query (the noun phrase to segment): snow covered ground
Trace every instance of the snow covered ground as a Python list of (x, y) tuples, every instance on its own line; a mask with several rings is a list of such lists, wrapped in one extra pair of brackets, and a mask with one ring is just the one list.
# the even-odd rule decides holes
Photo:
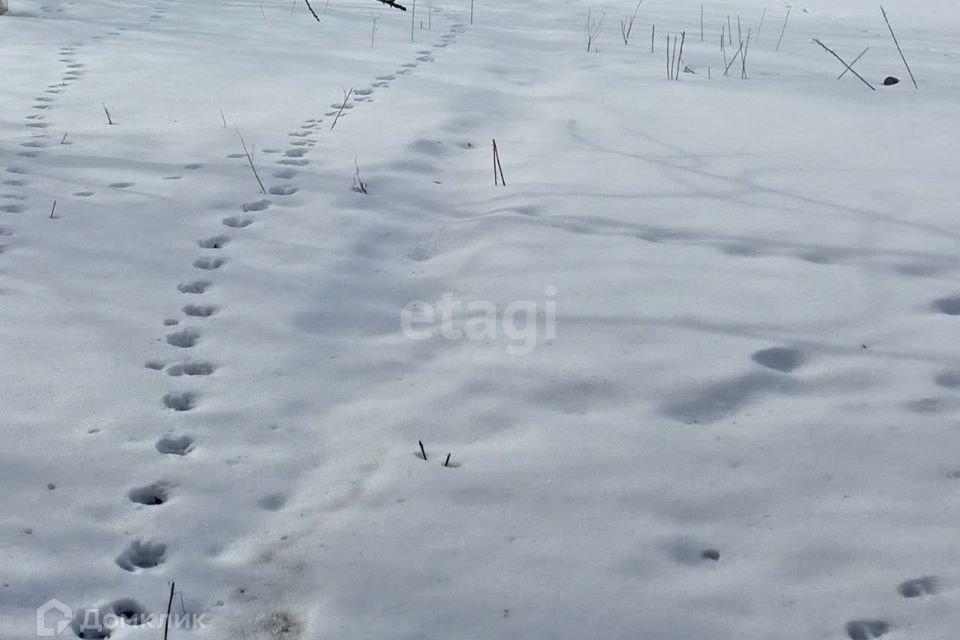
[[(699, 2), (645, 0), (626, 46), (618, 24), (635, 2), (476, 0), (473, 25), (468, 0), (419, 0), (414, 17), (367, 0), (313, 0), (319, 23), (299, 0), (13, 0), (0, 35), (0, 639), (36, 637), (36, 608), (56, 598), (81, 622), (88, 608), (148, 614), (150, 624), (112, 629), (114, 639), (155, 638), (175, 580), (174, 613), (195, 614), (193, 629), (171, 629), (171, 639), (716, 639), (823, 638), (954, 639), (960, 624), (960, 229), (957, 149), (960, 95), (960, 12), (954, 2), (890, 0), (887, 10), (920, 87), (915, 91), (873, 0), (708, 2), (701, 42)], [(729, 15), (734, 34), (751, 32), (746, 79), (738, 62), (724, 78), (720, 36)], [(667, 81), (664, 38), (685, 32), (682, 74)], [(868, 88), (810, 40), (817, 37), (848, 61), (870, 46), (854, 69), (878, 89)], [(605, 23), (588, 54), (584, 26), (590, 8)], [(490, 142), (496, 138), (507, 187), (494, 187)], [(266, 195), (244, 157), (238, 130), (251, 153)], [(66, 626), (61, 636), (108, 634)], [(56, 628), (62, 614), (51, 611), (42, 630)], [(357, 170), (369, 193), (352, 190)]]

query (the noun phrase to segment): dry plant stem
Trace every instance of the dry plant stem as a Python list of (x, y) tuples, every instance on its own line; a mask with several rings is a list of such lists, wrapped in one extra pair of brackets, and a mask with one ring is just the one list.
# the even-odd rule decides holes
[(168, 601), (167, 611), (166, 616), (164, 622), (164, 640), (168, 640), (169, 630), (169, 621), (171, 616), (172, 604), (174, 596), (175, 588), (175, 582), (171, 582), (171, 586)]
[(310, 12), (316, 20), (318, 22), (320, 22), (320, 18), (314, 10), (309, 0), (304, 0), (304, 1)]
[(813, 41), (819, 45), (838, 60), (852, 73), (873, 91), (877, 90), (871, 84), (858, 73), (837, 54), (831, 49), (825, 45), (818, 39), (814, 38)]
[(743, 44), (742, 41), (739, 48), (734, 56), (729, 62), (726, 67), (724, 72), (724, 76), (727, 76), (730, 68), (733, 64), (738, 58), (741, 54), (743, 50)]
[(682, 59), (685, 40), (685, 30), (681, 35), (680, 51), (677, 60), (675, 68), (675, 80), (679, 80), (680, 74), (682, 67)]
[(497, 182), (499, 173), (499, 183), (503, 186), (507, 186), (503, 175), (502, 166), (499, 155), (498, 147), (495, 138), (493, 141), (493, 154), (494, 166), (495, 186), (498, 186)]
[(241, 142), (244, 154), (259, 185), (261, 191), (264, 195), (268, 194), (259, 176), (250, 152), (247, 147), (244, 139), (239, 129), (237, 127), (236, 131)]
[(767, 11), (767, 10), (765, 7), (762, 13), (760, 23), (758, 27), (757, 40), (758, 40), (760, 35)]
[(350, 90), (344, 93), (344, 98), (334, 120), (331, 125), (331, 131), (333, 130), (342, 114), (354, 89), (352, 87)]
[[(853, 67), (870, 49), (869, 45), (850, 63), (850, 67)], [(847, 74), (849, 70), (845, 68), (843, 72), (837, 77), (837, 80), (841, 79)]]
[(621, 30), (625, 45), (629, 45), (629, 40), (631, 36), (633, 27), (640, 8), (644, 0), (640, 0), (636, 6), (632, 16), (621, 20)]
[(781, 33), (777, 44), (776, 51), (779, 51), (785, 32), (790, 14), (792, 8), (788, 8), (785, 18)]
[(881, 11), (899, 53), (915, 88), (918, 89), (918, 84), (911, 70), (890, 23), (885, 10), (881, 5)]

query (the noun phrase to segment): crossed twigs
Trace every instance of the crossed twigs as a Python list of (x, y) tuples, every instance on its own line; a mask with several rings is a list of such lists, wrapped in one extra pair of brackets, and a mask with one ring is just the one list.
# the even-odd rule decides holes
[[(843, 64), (846, 69), (840, 77), (841, 77), (848, 71), (853, 74), (859, 79), (869, 88), (874, 91), (876, 91), (875, 87), (872, 85), (858, 73), (853, 69), (852, 64), (849, 64), (835, 52), (824, 44), (818, 39), (814, 38), (813, 41), (820, 46)], [(864, 56), (869, 49), (869, 47), (861, 53), (854, 62), (854, 64), (861, 58)]]

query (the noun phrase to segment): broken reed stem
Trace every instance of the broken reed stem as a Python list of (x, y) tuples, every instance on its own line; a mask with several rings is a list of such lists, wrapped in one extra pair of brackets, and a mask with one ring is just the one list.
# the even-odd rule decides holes
[(631, 36), (633, 27), (640, 8), (644, 0), (639, 0), (632, 15), (628, 18), (621, 19), (621, 30), (625, 45), (629, 45), (629, 40)]
[(722, 32), (720, 39), (720, 46), (724, 59), (724, 65), (725, 69), (728, 65), (728, 62), (726, 53), (724, 35)]
[(256, 168), (250, 152), (247, 147), (244, 139), (238, 127), (236, 131), (241, 142), (245, 156), (263, 194), (266, 196), (267, 192)]
[(701, 4), (700, 17), (700, 25), (701, 41), (704, 41), (704, 6), (705, 5)]
[(474, 21), (474, 0), (471, 0), (470, 7), (470, 24), (473, 25)]
[[(503, 175), (502, 166), (499, 155), (498, 147), (495, 139), (493, 139), (493, 152), (494, 168), (495, 186), (503, 186), (507, 186)], [(499, 185), (498, 184), (498, 172), (499, 174)]]
[(882, 5), (881, 6), (881, 11), (899, 53), (915, 88), (918, 90), (918, 84), (911, 70), (890, 23), (887, 15)]
[(50, 214), (49, 219), (54, 219), (57, 205), (57, 200), (54, 200), (52, 206)]
[(354, 89), (352, 87), (349, 91), (344, 93), (344, 98), (342, 103), (331, 126), (331, 131), (333, 130), (342, 114)]
[(111, 114), (106, 104), (104, 103), (103, 102), (103, 107), (108, 123), (108, 125), (114, 125), (114, 123), (112, 119)]
[(673, 76), (673, 67), (670, 63), (670, 37), (668, 34), (667, 39), (667, 81)]
[(421, 451), (422, 457), (424, 461), (427, 461), (427, 455), (422, 441), (418, 441), (419, 446)]
[(741, 20), (739, 13), (737, 18), (738, 26), (738, 41), (743, 41), (742, 31)]
[(741, 79), (748, 79), (746, 64), (750, 41), (751, 41), (751, 32), (752, 31), (748, 30), (747, 38), (741, 58), (742, 67), (741, 68)]
[(837, 54), (831, 49), (825, 45), (818, 39), (814, 38), (813, 41), (819, 45), (842, 63), (845, 67), (865, 84), (869, 88), (874, 91), (877, 90), (871, 84), (858, 73)]
[(784, 35), (787, 25), (791, 10), (792, 9), (788, 7), (781, 33), (777, 44), (776, 51), (779, 51)]
[(67, 136), (68, 138), (68, 133), (64, 133), (60, 143), (62, 145), (66, 144)]
[[(850, 67), (853, 67), (870, 49), (869, 45), (850, 63)], [(848, 73), (849, 69), (845, 68), (843, 72), (837, 77), (837, 80), (841, 79)]]
[(732, 28), (730, 15), (728, 13), (727, 20), (727, 21), (728, 44), (732, 46)]
[(414, 42), (415, 28), (416, 3), (416, 0), (413, 0), (411, 14), (411, 42)]
[(316, 20), (317, 22), (321, 22), (319, 17), (311, 5), (309, 0), (304, 0), (304, 1), (310, 12)]
[(171, 586), (168, 601), (166, 616), (164, 622), (164, 640), (168, 640), (169, 628), (169, 623), (171, 615), (173, 601), (175, 589), (175, 582), (171, 582)]
[(728, 75), (729, 70), (733, 64), (741, 54), (743, 50), (743, 42), (741, 42), (739, 48), (736, 53), (727, 65), (724, 72), (724, 76)]
[(449, 467), (449, 465), (452, 453), (448, 453), (445, 460), (444, 465), (445, 467)]
[(651, 53), (654, 53), (655, 49), (655, 24), (652, 25), (651, 40)]
[(227, 126), (227, 125), (224, 113), (222, 108), (219, 109), (223, 124), (223, 126), (226, 130)]
[(683, 31), (681, 37), (680, 51), (676, 62), (675, 71), (675, 80), (679, 80), (682, 64), (682, 58), (685, 40), (685, 31)]
[(763, 10), (761, 17), (760, 23), (758, 27), (757, 40), (759, 39), (760, 34), (765, 18), (767, 10), (766, 6)]

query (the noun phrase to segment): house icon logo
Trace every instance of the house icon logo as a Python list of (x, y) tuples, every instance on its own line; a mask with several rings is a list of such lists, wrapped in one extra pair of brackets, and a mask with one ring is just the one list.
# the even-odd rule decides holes
[(38, 637), (57, 637), (68, 627), (73, 616), (73, 612), (70, 607), (57, 599), (51, 599), (46, 602), (36, 609), (36, 632)]

